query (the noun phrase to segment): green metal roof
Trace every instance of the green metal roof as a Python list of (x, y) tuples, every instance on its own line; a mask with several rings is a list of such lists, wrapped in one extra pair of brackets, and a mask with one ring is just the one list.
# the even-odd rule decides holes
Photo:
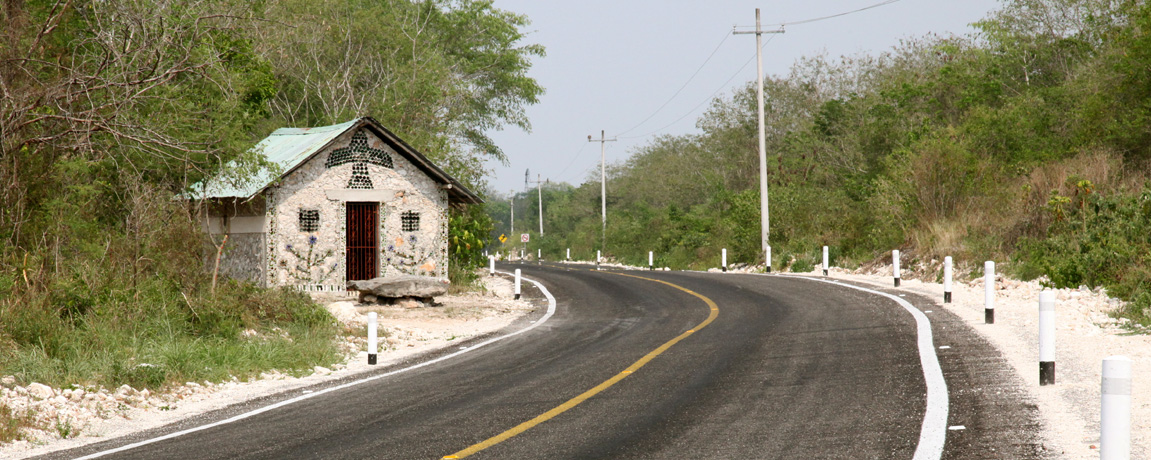
[[(184, 197), (195, 199), (210, 199), (231, 198), (248, 199), (259, 193), (279, 179), (291, 172), (331, 144), (337, 137), (361, 125), (368, 127), (394, 149), (438, 182), (447, 186), (452, 203), (482, 203), (481, 199), (422, 155), (370, 117), (362, 117), (340, 124), (310, 128), (279, 128), (251, 149), (262, 153), (267, 161), (277, 166), (279, 175), (267, 169), (262, 169), (252, 176), (242, 181), (219, 178), (209, 179), (206, 186), (202, 183), (193, 185)], [(230, 172), (239, 168), (236, 163), (231, 162), (224, 169)]]

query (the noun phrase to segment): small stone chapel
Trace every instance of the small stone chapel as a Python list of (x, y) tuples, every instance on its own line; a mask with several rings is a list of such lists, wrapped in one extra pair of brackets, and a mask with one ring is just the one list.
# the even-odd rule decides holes
[(396, 275), (418, 275), (448, 280), (448, 207), (482, 203), (481, 199), (371, 117), (364, 117), (333, 126), (278, 129), (253, 148), (279, 169), (278, 174), (264, 171), (238, 185), (224, 180), (209, 180), (193, 187), (189, 196), (208, 201), (206, 229), (217, 243), (228, 236), (220, 262), (220, 274), (266, 286), (293, 286), (306, 291), (345, 291), (347, 282)]

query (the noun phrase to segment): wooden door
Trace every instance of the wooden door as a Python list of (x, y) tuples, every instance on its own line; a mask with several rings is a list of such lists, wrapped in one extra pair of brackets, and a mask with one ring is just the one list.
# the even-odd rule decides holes
[(378, 215), (379, 203), (369, 202), (347, 202), (347, 210), (346, 231), (347, 281), (371, 279), (377, 277), (378, 257)]

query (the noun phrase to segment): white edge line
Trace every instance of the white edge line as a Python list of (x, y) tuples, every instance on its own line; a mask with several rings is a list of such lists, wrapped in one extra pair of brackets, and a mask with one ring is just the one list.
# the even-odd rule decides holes
[[(532, 283), (543, 292), (548, 301), (548, 309), (544, 316), (527, 327), (505, 335), (493, 338), (470, 347), (441, 357), (404, 368), (350, 382), (299, 396), (289, 399), (209, 424), (199, 426), (103, 451), (76, 458), (75, 460), (87, 460), (125, 451), (192, 433), (228, 424), (298, 402), (328, 393), (333, 392), (394, 375), (432, 365), (453, 358), (499, 341), (525, 333), (539, 326), (552, 317), (556, 310), (556, 300), (548, 290), (539, 282), (523, 276), (522, 279)], [(511, 273), (498, 271), (497, 273), (515, 276)]]
[(933, 336), (929, 318), (910, 303), (898, 296), (833, 280), (826, 280), (795, 275), (772, 275), (760, 274), (768, 276), (781, 276), (789, 278), (809, 280), (838, 285), (889, 298), (902, 306), (915, 318), (917, 327), (917, 343), (927, 391), (925, 412), (918, 443), (913, 460), (936, 460), (941, 459), (948, 429), (947, 422), (949, 407), (949, 398), (947, 388), (933, 343)]

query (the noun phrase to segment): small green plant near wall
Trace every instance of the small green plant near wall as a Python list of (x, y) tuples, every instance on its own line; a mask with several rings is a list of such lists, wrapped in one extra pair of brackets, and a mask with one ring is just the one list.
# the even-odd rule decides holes
[(29, 413), (20, 414), (1, 402), (0, 405), (0, 444), (27, 438), (22, 430), (33, 426), (34, 417)]
[(794, 261), (790, 266), (790, 271), (797, 273), (805, 273), (814, 270), (815, 266), (809, 257), (803, 254), (796, 256)]
[(75, 437), (81, 433), (78, 427), (74, 426), (71, 419), (65, 418), (57, 417), (54, 426), (55, 431), (61, 439), (67, 439)]

